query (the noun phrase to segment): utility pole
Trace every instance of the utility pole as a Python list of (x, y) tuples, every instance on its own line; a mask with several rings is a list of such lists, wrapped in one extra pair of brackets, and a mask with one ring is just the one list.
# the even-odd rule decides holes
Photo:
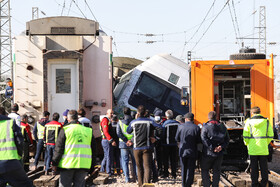
[(3, 90), (5, 90), (5, 86), (6, 86), (4, 82), (5, 78), (9, 78), (13, 81), (13, 71), (12, 56), (12, 52), (11, 31), (11, 27), (10, 6), (10, 0), (0, 0), (0, 61), (1, 59), (0, 67), (1, 97), (1, 103), (2, 107), (5, 103), (5, 107), (11, 106), (11, 100), (4, 97)]
[(189, 104), (189, 112), (192, 112), (191, 107), (192, 107), (191, 104), (191, 51), (188, 51), (187, 55), (188, 59), (186, 60), (188, 60), (189, 70), (189, 100), (188, 98), (189, 102), (188, 100)]
[(260, 6), (259, 19), (259, 53), (262, 53), (266, 55), (266, 10), (265, 6)]
[(32, 20), (40, 18), (39, 17), (39, 11), (38, 7), (32, 7)]
[[(259, 29), (259, 35), (258, 39), (257, 37), (248, 38), (247, 36), (246, 38), (244, 37), (236, 38), (238, 39), (242, 39), (259, 40), (259, 53), (262, 53), (266, 55), (266, 10), (265, 6), (260, 6), (259, 19), (259, 27), (254, 27)], [(274, 43), (272, 42), (271, 44), (273, 45)]]

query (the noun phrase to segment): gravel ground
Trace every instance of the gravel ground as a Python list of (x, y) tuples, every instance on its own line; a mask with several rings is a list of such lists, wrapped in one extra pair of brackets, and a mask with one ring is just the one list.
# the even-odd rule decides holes
[[(96, 185), (96, 187), (126, 187), (137, 186), (137, 183), (125, 183), (125, 180), (123, 175), (119, 176), (114, 176), (110, 178), (109, 183), (109, 184), (100, 185)], [(157, 187), (180, 187), (182, 186), (181, 181), (181, 177), (177, 176), (177, 178), (175, 179), (171, 178), (167, 178), (163, 179), (164, 178), (159, 178), (159, 181), (156, 183), (153, 184)]]

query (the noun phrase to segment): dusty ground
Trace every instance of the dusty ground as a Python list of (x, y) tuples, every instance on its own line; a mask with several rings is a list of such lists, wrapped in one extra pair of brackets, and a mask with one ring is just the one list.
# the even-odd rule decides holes
[[(137, 186), (137, 183), (125, 183), (124, 176), (115, 176), (109, 180), (109, 184), (101, 185), (97, 185), (95, 186), (102, 187), (126, 187)], [(155, 183), (154, 183), (156, 187), (180, 187), (182, 186), (181, 181), (181, 176), (177, 176), (176, 180), (171, 178), (162, 179), (164, 178), (159, 178), (159, 182)]]

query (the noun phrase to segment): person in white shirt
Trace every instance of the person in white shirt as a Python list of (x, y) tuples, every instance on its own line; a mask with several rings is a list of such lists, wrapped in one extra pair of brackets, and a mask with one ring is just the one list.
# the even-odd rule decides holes
[(81, 108), (77, 111), (78, 113), (78, 120), (83, 126), (92, 128), (92, 126), (91, 121), (87, 118), (85, 117), (86, 113), (84, 109), (82, 108)]
[(17, 103), (16, 103), (12, 106), (11, 111), (12, 111), (8, 116), (9, 118), (14, 119), (17, 125), (17, 126), (21, 127), (20, 122), (21, 122), (21, 118), (19, 114), (17, 113), (19, 109), (19, 107)]

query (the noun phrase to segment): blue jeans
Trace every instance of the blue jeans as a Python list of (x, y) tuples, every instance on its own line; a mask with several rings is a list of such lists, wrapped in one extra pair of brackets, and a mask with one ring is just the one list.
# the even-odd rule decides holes
[[(34, 165), (37, 167), (39, 159), (40, 156), (43, 150), (44, 146), (44, 144), (43, 139), (38, 139), (37, 145), (35, 158)], [(45, 156), (44, 161), (46, 165), (46, 155), (47, 155), (45, 150)]]
[(121, 151), (121, 156), (122, 166), (125, 177), (125, 181), (128, 182), (129, 182), (130, 178), (129, 180), (129, 154), (130, 156), (132, 161), (134, 173), (137, 177), (136, 169), (136, 165), (135, 160), (133, 153), (133, 149), (131, 148), (129, 149), (120, 149)]
[(103, 172), (105, 172), (105, 170), (107, 174), (111, 175), (112, 159), (112, 146), (109, 142), (108, 140), (104, 139), (103, 138), (101, 143), (103, 148), (104, 153), (104, 157), (101, 163), (101, 167), (100, 171)]
[(46, 150), (47, 148), (47, 154), (46, 158), (47, 156), (46, 161), (46, 166), (45, 171), (48, 171), (49, 170), (51, 161), (54, 153), (55, 145), (47, 145)]

